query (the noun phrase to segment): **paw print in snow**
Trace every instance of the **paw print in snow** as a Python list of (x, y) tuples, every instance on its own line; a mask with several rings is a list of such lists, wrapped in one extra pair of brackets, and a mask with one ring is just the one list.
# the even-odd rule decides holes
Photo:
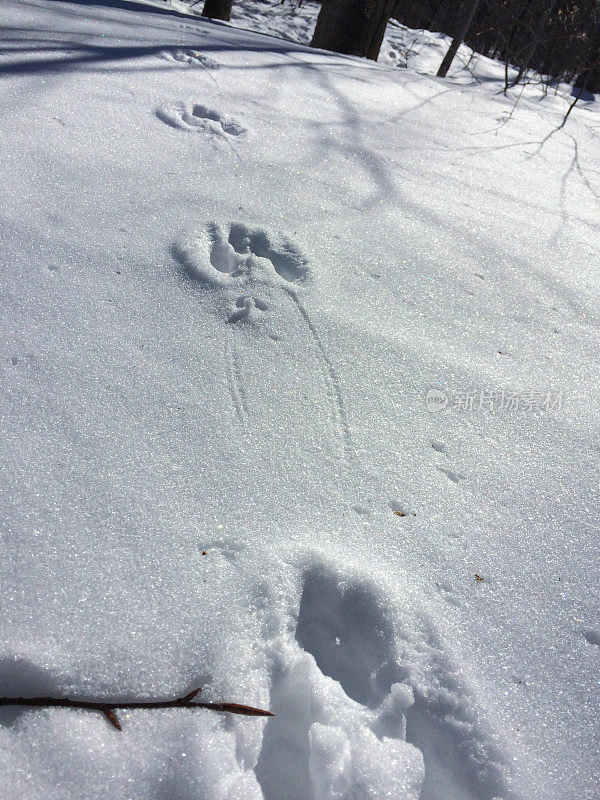
[(176, 245), (172, 251), (190, 277), (214, 288), (224, 290), (231, 303), (228, 321), (232, 323), (245, 320), (255, 320), (268, 309), (274, 291), (281, 288), (289, 295), (294, 295), (295, 287), (307, 283), (309, 276), (308, 260), (288, 237), (240, 223), (232, 223), (226, 228), (211, 222), (201, 234), (190, 241)]
[(163, 122), (172, 127), (190, 132), (200, 131), (227, 139), (231, 137), (238, 137), (248, 130), (238, 121), (202, 104), (195, 104), (179, 104), (175, 106), (159, 108), (155, 112), (157, 117)]
[(195, 50), (184, 50), (178, 49), (171, 51), (165, 51), (160, 55), (166, 60), (183, 64), (189, 67), (203, 67), (207, 69), (218, 69), (221, 64)]

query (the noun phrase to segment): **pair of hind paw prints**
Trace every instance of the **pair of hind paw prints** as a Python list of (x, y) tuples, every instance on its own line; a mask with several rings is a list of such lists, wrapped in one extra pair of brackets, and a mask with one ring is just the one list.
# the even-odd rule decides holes
[[(242, 123), (228, 115), (216, 109), (201, 103), (193, 103), (189, 102), (163, 106), (155, 110), (156, 116), (163, 122), (172, 127), (189, 132), (196, 132), (200, 131), (229, 140), (233, 137), (238, 137), (248, 131)], [(222, 65), (212, 59), (195, 50), (175, 49), (161, 53), (162, 58), (173, 63), (188, 67), (200, 67), (205, 69), (212, 81), (217, 83), (211, 73)]]
[(283, 286), (290, 284), (302, 284), (307, 282), (310, 276), (307, 257), (301, 251), (287, 236), (256, 227), (250, 227), (243, 223), (231, 223), (226, 229), (212, 222), (206, 228), (210, 264), (220, 276), (205, 270), (203, 276), (210, 282), (222, 282), (224, 276), (240, 279), (244, 282), (262, 283), (266, 285)]
[(297, 299), (296, 288), (306, 284), (310, 277), (307, 258), (286, 236), (272, 233), (263, 229), (250, 227), (242, 223), (232, 223), (226, 228), (211, 222), (197, 236), (173, 245), (172, 252), (183, 268), (187, 276), (215, 290), (216, 295), (226, 300), (226, 321), (232, 323), (244, 321), (251, 322), (260, 320), (260, 315), (269, 310), (273, 296), (279, 291)]
[(156, 110), (156, 116), (163, 122), (172, 127), (190, 132), (202, 131), (227, 140), (238, 137), (247, 132), (247, 128), (237, 120), (221, 112), (206, 105), (198, 103), (186, 104), (182, 103), (171, 106), (163, 107)]
[[(437, 637), (424, 629), (416, 643), (396, 633), (376, 584), (360, 578), (346, 578), (318, 563), (304, 573), (293, 638), (289, 629), (273, 636), (273, 660), (269, 706), (276, 716), (268, 720), (255, 772), (266, 800), (352, 800), (389, 797), (402, 800), (486, 800), (509, 797), (503, 773), (505, 768), (502, 757), (475, 718), (473, 704)], [(417, 662), (428, 662), (421, 669)]]
[(160, 54), (165, 60), (191, 67), (202, 67), (206, 69), (218, 69), (221, 65), (214, 60), (193, 49), (181, 50), (183, 49), (176, 49), (174, 50), (164, 51)]

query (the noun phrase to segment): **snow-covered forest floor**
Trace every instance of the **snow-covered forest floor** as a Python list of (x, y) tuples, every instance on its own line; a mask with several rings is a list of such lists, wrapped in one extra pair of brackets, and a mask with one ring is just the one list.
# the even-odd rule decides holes
[(598, 432), (600, 115), (594, 104), (580, 104), (558, 131), (570, 99), (567, 86), (545, 97), (538, 83), (503, 95), (503, 66), (462, 49), (448, 80), (433, 77), (448, 39), (390, 26), (379, 64), (307, 48), (317, 6), (306, 2), (296, 14), (274, 2), (238, 2), (232, 26), (120, 0), (4, 0), (1, 6), (1, 349), (0, 696), (48, 695), (129, 702), (174, 697), (204, 684), (202, 698), (268, 707), (277, 715), (267, 720), (188, 710), (122, 711), (120, 734), (99, 714), (68, 710), (0, 710), (1, 800), (598, 800), (600, 651), (598, 531)]

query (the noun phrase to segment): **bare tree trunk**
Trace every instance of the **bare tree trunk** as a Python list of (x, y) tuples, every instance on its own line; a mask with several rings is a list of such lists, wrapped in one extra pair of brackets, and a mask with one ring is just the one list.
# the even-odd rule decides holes
[(377, 60), (389, 18), (395, 5), (395, 0), (323, 0), (311, 45), (316, 47), (346, 54), (359, 56)]
[(458, 29), (446, 54), (441, 64), (437, 73), (438, 77), (445, 77), (452, 63), (460, 45), (468, 31), (481, 0), (471, 0), (465, 11), (459, 23)]
[(226, 21), (230, 21), (233, 0), (206, 0), (202, 12), (201, 16)]
[(594, 93), (598, 91), (600, 82), (600, 24), (598, 24), (594, 35), (589, 47), (590, 56), (587, 63), (583, 69), (578, 69), (578, 73), (574, 83), (574, 87), (579, 90), (576, 96), (576, 103), (587, 92)]
[(536, 49), (540, 42), (547, 24), (558, 0), (547, 0), (548, 4), (544, 12), (540, 18), (534, 35), (523, 55), (521, 63), (519, 67), (518, 74), (512, 85), (516, 85), (526, 73), (530, 65)]

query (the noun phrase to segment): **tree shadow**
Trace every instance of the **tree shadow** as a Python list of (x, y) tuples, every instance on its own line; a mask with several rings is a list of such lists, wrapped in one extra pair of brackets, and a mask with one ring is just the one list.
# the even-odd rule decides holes
[[(79, 41), (50, 39), (46, 37), (53, 32), (44, 30), (45, 38), (28, 38), (24, 40), (17, 35), (22, 29), (5, 26), (3, 40), (7, 45), (0, 48), (0, 52), (22, 53), (36, 56), (14, 61), (6, 61), (0, 65), (0, 76), (66, 72), (76, 68), (89, 67), (97, 70), (106, 64), (127, 60), (170, 53), (175, 53), (184, 47), (210, 52), (242, 51), (264, 53), (264, 47), (235, 43), (206, 43), (201, 40), (175, 44), (171, 41), (150, 45), (96, 45)], [(269, 53), (287, 54), (296, 49), (293, 44), (283, 44), (269, 47)], [(131, 67), (135, 72), (173, 69), (172, 63), (166, 62), (164, 67)], [(51, 50), (55, 53), (68, 51), (70, 55), (66, 56), (40, 58), (37, 54)]]
[[(164, 16), (170, 16), (180, 19), (187, 16), (165, 4), (165, 8), (133, 0), (68, 0), (69, 4), (83, 5), (87, 7), (95, 6), (137, 11)], [(46, 0), (46, 2), (59, 2), (64, 3), (64, 0)]]
[(373, 120), (364, 121), (358, 106), (333, 80), (329, 70), (314, 64), (305, 64), (305, 67), (327, 95), (334, 100), (340, 116), (336, 123), (343, 127), (347, 135), (344, 141), (340, 141), (340, 137), (331, 134), (332, 124), (331, 119), (321, 122), (317, 120), (311, 123), (316, 133), (315, 146), (316, 154), (313, 167), (318, 167), (324, 160), (329, 161), (335, 156), (354, 161), (360, 166), (372, 188), (366, 198), (358, 202), (356, 210), (368, 211), (385, 202), (391, 202), (397, 195), (397, 188), (391, 172), (383, 158), (376, 153), (375, 149), (367, 144), (365, 134), (367, 126), (375, 124)]

